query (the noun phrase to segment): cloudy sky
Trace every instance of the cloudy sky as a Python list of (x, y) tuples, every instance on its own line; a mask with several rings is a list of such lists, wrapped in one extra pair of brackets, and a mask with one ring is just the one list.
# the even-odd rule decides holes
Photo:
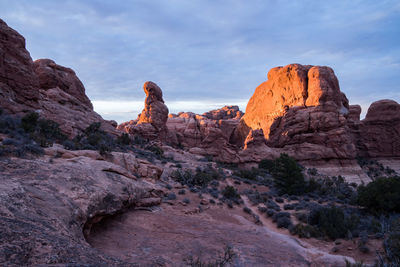
[(237, 104), (244, 110), (247, 102), (257, 86), (266, 79), (269, 68), (295, 63), (331, 66), (337, 74), (342, 91), (346, 93), (351, 103), (362, 104), (364, 114), (371, 102), (384, 98), (390, 98), (400, 102), (400, 1), (356, 1), (233, 0), (190, 0), (113, 0), (62, 1), (44, 0), (0, 0), (0, 17), (24, 36), (33, 59), (51, 58), (61, 65), (73, 68), (85, 85), (87, 94), (94, 104), (95, 110), (108, 119), (114, 119), (120, 122), (135, 118), (142, 108), (145, 95), (142, 90), (143, 83), (148, 80), (154, 81), (163, 89), (165, 101), (171, 112), (186, 111), (202, 112), (225, 105)]

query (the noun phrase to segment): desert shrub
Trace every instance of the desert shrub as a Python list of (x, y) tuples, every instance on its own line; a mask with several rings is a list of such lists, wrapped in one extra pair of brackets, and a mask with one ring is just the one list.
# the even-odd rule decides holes
[(264, 169), (268, 171), (268, 172), (272, 172), (275, 166), (275, 162), (274, 160), (264, 159), (262, 160), (261, 160), (258, 166), (260, 169)]
[(175, 193), (169, 193), (163, 198), (166, 200), (176, 200), (176, 198), (177, 198)]
[(378, 261), (376, 266), (383, 267), (389, 267), (400, 266), (400, 219), (398, 215), (394, 215), (385, 220), (386, 222), (387, 229), (385, 229), (386, 233), (385, 239), (383, 243), (384, 251), (383, 255), (378, 252)]
[(37, 123), (39, 119), (39, 114), (35, 112), (31, 112), (22, 117), (21, 122), (21, 126), (24, 130), (26, 133), (32, 132), (35, 130)]
[(118, 136), (116, 141), (118, 145), (119, 144), (124, 146), (128, 146), (131, 145), (132, 141), (127, 133), (123, 133), (119, 136)]
[(315, 168), (311, 168), (307, 170), (307, 173), (312, 176), (314, 176), (318, 174), (317, 169)]
[(20, 121), (18, 118), (7, 115), (3, 112), (0, 116), (0, 133), (9, 134), (17, 132), (18, 129), (20, 129)]
[(248, 190), (244, 191), (244, 192), (252, 203), (255, 204), (263, 203), (267, 201), (268, 199), (268, 195), (264, 193), (259, 193), (258, 191)]
[(273, 222), (275, 222), (276, 223), (278, 228), (287, 228), (292, 225), (292, 222), (290, 218), (290, 213), (286, 212), (278, 212), (273, 215)]
[(360, 186), (358, 189), (358, 196), (357, 200), (358, 204), (365, 207), (369, 210), (375, 213), (400, 212), (400, 177), (395, 177), (383, 178), (379, 178), (365, 186)]
[(221, 178), (220, 173), (213, 168), (209, 166), (208, 165), (205, 169), (197, 168), (194, 174), (191, 170), (185, 169), (187, 170), (180, 170), (182, 169), (177, 170), (172, 174), (172, 178), (183, 185), (187, 185), (191, 187), (196, 186), (206, 187), (211, 181), (216, 180)]
[(186, 192), (184, 189), (180, 189), (178, 192), (179, 195), (183, 195), (187, 193)]
[(286, 154), (282, 153), (279, 158), (275, 159), (275, 165), (272, 171), (272, 174), (274, 178), (274, 183), (277, 188), (281, 194), (295, 195), (304, 193), (306, 189), (306, 183), (303, 176), (301, 167), (297, 163), (294, 159), (290, 157)]
[(308, 218), (309, 224), (314, 226), (318, 228), (323, 235), (328, 237), (333, 240), (339, 238), (343, 238), (346, 236), (347, 232), (353, 230), (357, 224), (356, 219), (351, 217), (346, 216), (343, 210), (338, 207), (334, 206), (332, 207), (321, 207), (311, 210)]
[(158, 145), (152, 144), (153, 145), (146, 146), (146, 149), (152, 152), (156, 157), (160, 159), (163, 156), (164, 152)]
[[(74, 144), (73, 150), (80, 150), (84, 149), (93, 150), (99, 150), (100, 154), (104, 155), (116, 149), (117, 148), (117, 144), (114, 138), (102, 130), (101, 129), (101, 122), (96, 122), (91, 124), (80, 134), (74, 137), (72, 141)], [(67, 149), (71, 149), (71, 145), (69, 143), (67, 148)]]
[(243, 211), (246, 213), (251, 214), (252, 213), (251, 209), (245, 206), (244, 208), (243, 206)]
[(268, 199), (265, 204), (266, 204), (267, 208), (270, 209), (277, 211), (280, 211), (281, 210), (279, 205), (277, 204), (272, 200)]
[(62, 142), (68, 138), (62, 133), (59, 127), (58, 123), (51, 120), (43, 119), (40, 118), (38, 113), (34, 112), (30, 112), (24, 116), (21, 120), (21, 127), (25, 133), (29, 134), (30, 138), (32, 139), (42, 147), (46, 147), (51, 146), (54, 142), (58, 142), (58, 143)]
[(216, 259), (207, 261), (202, 260), (200, 257), (197, 257), (189, 256), (184, 259), (184, 263), (189, 266), (194, 267), (222, 267), (227, 266), (233, 262), (235, 256), (235, 252), (234, 252), (232, 247), (230, 246), (226, 246), (223, 252), (216, 256)]
[(292, 235), (296, 235), (300, 237), (301, 238), (305, 238), (318, 237), (319, 235), (319, 230), (315, 227), (311, 225), (305, 224), (303, 224), (299, 223), (301, 224), (297, 224), (292, 228), (291, 228), (290, 232)]
[(240, 198), (240, 196), (235, 188), (231, 186), (226, 186), (222, 191), (222, 195), (226, 198), (231, 200)]
[(255, 180), (258, 178), (256, 177), (260, 175), (260, 170), (255, 168), (253, 168), (249, 170), (245, 169), (240, 169), (233, 172), (233, 175), (246, 179), (251, 180)]

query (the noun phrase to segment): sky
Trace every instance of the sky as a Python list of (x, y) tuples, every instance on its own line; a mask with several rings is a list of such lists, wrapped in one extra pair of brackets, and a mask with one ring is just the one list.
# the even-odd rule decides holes
[(238, 105), (244, 111), (248, 101), (257, 86), (267, 79), (267, 71), (273, 67), (296, 63), (311, 65), (325, 65), (333, 68), (339, 80), (341, 89), (347, 96), (352, 104), (361, 104), (364, 116), (371, 102), (381, 99), (389, 98), (400, 102), (400, 0), (378, 1), (263, 0), (130, 0), (55, 1), (51, 0), (0, 0), (0, 18), (25, 37), (28, 49), (33, 59), (50, 58), (58, 64), (74, 69), (86, 88), (86, 92), (93, 103), (95, 110), (107, 119), (113, 119), (119, 122), (135, 119), (143, 108), (145, 95), (142, 88), (144, 82), (148, 80), (155, 82), (162, 88), (165, 102), (171, 112), (188, 111), (200, 113), (227, 105)]

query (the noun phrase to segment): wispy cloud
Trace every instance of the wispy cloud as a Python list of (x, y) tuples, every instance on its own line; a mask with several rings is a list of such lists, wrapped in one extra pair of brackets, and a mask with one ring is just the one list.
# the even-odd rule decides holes
[[(26, 37), (28, 46), (33, 58), (53, 58), (57, 63), (73, 68), (84, 83), (90, 98), (96, 102), (107, 101), (130, 101), (133, 106), (143, 102), (142, 84), (147, 80), (155, 81), (163, 89), (165, 98), (170, 101), (199, 101), (210, 105), (209, 109), (213, 108), (212, 103), (231, 104), (228, 99), (246, 100), (250, 98), (256, 86), (265, 80), (267, 72), (272, 67), (294, 63), (332, 66), (339, 78), (341, 87), (352, 103), (356, 103), (362, 95), (364, 103), (369, 103), (384, 96), (399, 101), (400, 25), (400, 6), (397, 0), (379, 1), (366, 0), (344, 1), (319, 1), (315, 0), (297, 1), (271, 1), (256, 0), (249, 2), (244, 0), (230, 1), (205, 1), (163, 0), (109, 1), (102, 0), (82, 1), (21, 0), (17, 1), (0, 0), (0, 17)], [(95, 108), (104, 115), (101, 106), (95, 104)]]

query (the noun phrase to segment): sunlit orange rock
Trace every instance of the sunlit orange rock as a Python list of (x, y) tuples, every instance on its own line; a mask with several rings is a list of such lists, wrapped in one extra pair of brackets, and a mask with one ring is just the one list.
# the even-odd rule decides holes
[(166, 122), (168, 118), (168, 109), (164, 102), (162, 95), (162, 91), (160, 87), (153, 82), (149, 81), (144, 83), (143, 89), (146, 94), (145, 106), (142, 112), (136, 120), (131, 120), (131, 121), (120, 124), (117, 128), (128, 133), (133, 134), (138, 134), (146, 138), (151, 139), (164, 139), (166, 132)]
[(190, 112), (183, 112), (176, 114), (170, 114), (167, 123), (168, 135), (166, 142), (172, 145), (185, 148), (195, 154), (208, 155), (213, 156), (214, 159), (229, 162), (238, 162), (239, 160), (236, 147), (229, 142), (235, 129), (236, 128), (243, 113), (239, 109), (237, 106), (226, 106), (222, 108), (210, 111), (200, 115)]
[(262, 129), (268, 146), (278, 148), (300, 160), (343, 158), (355, 158), (356, 152), (347, 124), (347, 118), (349, 111), (348, 101), (344, 94), (340, 92), (339, 83), (332, 69), (328, 67), (313, 66), (296, 64), (271, 69), (268, 74), (268, 80), (257, 87), (246, 108), (246, 112), (242, 119), (235, 133), (235, 142), (243, 144), (246, 137), (251, 130)]

